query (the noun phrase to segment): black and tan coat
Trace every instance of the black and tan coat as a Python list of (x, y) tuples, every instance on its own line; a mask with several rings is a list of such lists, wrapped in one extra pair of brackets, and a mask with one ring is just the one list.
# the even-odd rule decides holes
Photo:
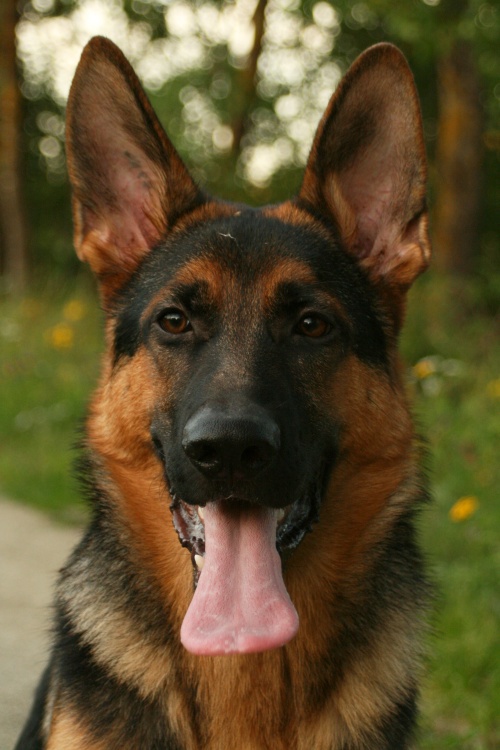
[[(397, 348), (408, 287), (429, 262), (425, 200), (426, 167), (418, 102), (411, 74), (400, 52), (386, 43), (367, 50), (347, 72), (320, 123), (298, 197), (280, 205), (256, 209), (213, 200), (195, 185), (157, 120), (129, 64), (109, 41), (96, 38), (86, 47), (73, 84), (68, 109), (68, 163), (73, 190), (76, 250), (96, 273), (106, 316), (106, 346), (100, 381), (89, 408), (79, 473), (93, 509), (88, 529), (61, 574), (57, 590), (53, 653), (17, 750), (403, 750), (412, 744), (428, 588), (413, 522), (425, 498), (421, 467), (421, 450), (412, 425)], [(204, 515), (216, 507), (229, 523), (276, 516), (276, 541), (287, 599), (283, 607), (299, 619), (274, 647), (229, 647), (227, 656), (211, 649), (208, 635), (201, 646), (181, 645), (181, 629), (196, 586), (204, 577)]]

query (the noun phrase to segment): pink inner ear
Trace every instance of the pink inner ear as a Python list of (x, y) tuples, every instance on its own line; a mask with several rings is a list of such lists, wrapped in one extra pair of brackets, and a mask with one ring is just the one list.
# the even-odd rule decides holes
[(104, 146), (98, 155), (101, 179), (96, 179), (95, 195), (92, 202), (97, 204), (96, 209), (82, 206), (82, 239), (106, 249), (106, 262), (116, 264), (117, 272), (123, 265), (128, 266), (136, 262), (159, 241), (166, 228), (166, 217), (162, 205), (164, 190), (162, 175), (152, 164), (142, 152), (124, 138), (118, 138), (113, 144), (104, 141)]
[(338, 225), (347, 250), (356, 256), (374, 279), (383, 277), (393, 285), (407, 285), (426, 266), (429, 250), (424, 212), (426, 171), (421, 122), (417, 97), (411, 73), (401, 53), (391, 46), (382, 44), (367, 50), (352, 66), (334, 94), (316, 135), (301, 191), (300, 197), (330, 215)]
[(158, 243), (175, 220), (194, 205), (202, 202), (203, 198), (161, 126), (132, 68), (118, 48), (108, 40), (96, 36), (85, 48), (72, 84), (67, 109), (67, 151), (70, 180), (72, 184), (76, 249), (79, 256), (88, 261), (100, 278), (103, 295), (107, 297), (125, 281), (148, 251)]
[(354, 179), (351, 184), (345, 186), (345, 198), (356, 214), (356, 237), (352, 248), (361, 260), (376, 252), (377, 248), (395, 238), (395, 233), (391, 229), (387, 216), (391, 199), (391, 190), (387, 180), (385, 185), (381, 183), (378, 191), (372, 187), (377, 181), (357, 185)]
[[(368, 268), (374, 269), (379, 276), (388, 276), (402, 266), (406, 266), (405, 277), (411, 267), (425, 268), (422, 258), (428, 258), (425, 249), (427, 239), (419, 234), (417, 226), (412, 232), (410, 227), (416, 208), (422, 201), (422, 174), (418, 168), (420, 164), (415, 159), (413, 138), (395, 144), (385, 134), (398, 126), (397, 118), (393, 117), (387, 127), (367, 149), (358, 155), (354, 164), (338, 174), (329, 177), (335, 184), (335, 194), (347, 208), (344, 212), (333, 209), (338, 215), (343, 232), (350, 249), (363, 263)], [(342, 220), (349, 216), (347, 232)], [(420, 239), (424, 244), (420, 248)]]
[(131, 272), (151, 248), (160, 240), (166, 229), (166, 217), (162, 205), (164, 190), (162, 176), (142, 152), (124, 138), (118, 138), (111, 144), (107, 140), (94, 157), (98, 159), (99, 171), (95, 181), (94, 193), (91, 197), (91, 208), (82, 202), (77, 204), (76, 224), (78, 229), (77, 252), (80, 258), (89, 262), (96, 273), (120, 277)]
[(381, 108), (376, 136), (357, 156), (354, 162), (336, 175), (336, 181), (344, 198), (356, 216), (357, 235), (356, 242), (356, 252), (360, 258), (364, 258), (381, 246), (393, 243), (402, 228), (407, 211), (406, 200), (409, 190), (403, 179), (408, 175), (401, 175), (406, 161), (410, 162), (413, 158), (412, 149), (413, 143), (403, 143), (391, 134), (404, 132), (396, 112), (389, 112)]

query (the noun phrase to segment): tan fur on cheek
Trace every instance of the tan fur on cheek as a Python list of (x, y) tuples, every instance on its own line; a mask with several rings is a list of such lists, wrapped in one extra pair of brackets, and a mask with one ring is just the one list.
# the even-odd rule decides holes
[[(142, 464), (146, 455), (150, 455), (152, 451), (150, 425), (154, 409), (161, 397), (159, 377), (148, 352), (142, 348), (131, 360), (125, 361), (112, 370), (109, 363), (105, 363), (104, 374), (92, 401), (87, 426), (87, 432), (90, 443), (100, 454), (128, 465)], [(168, 383), (164, 382), (162, 387), (166, 390)]]
[[(418, 488), (408, 486), (406, 478), (414, 476), (419, 457), (413, 446), (413, 433), (403, 390), (398, 390), (383, 373), (374, 378), (374, 371), (352, 356), (344, 362), (327, 397), (321, 397), (333, 421), (340, 423), (339, 460), (330, 477), (321, 509), (321, 521), (303, 541), (288, 562), (287, 586), (301, 617), (301, 628), (310, 628), (310, 641), (318, 658), (322, 655), (322, 634), (316, 623), (330, 620), (330, 607), (335, 608), (335, 599), (324, 595), (326, 591), (338, 591), (351, 598), (353, 581), (362, 577), (372, 564), (371, 550), (388, 532), (395, 520), (418, 493)], [(391, 418), (387, 418), (387, 404), (391, 405)], [(310, 611), (310, 601), (316, 602), (314, 611)], [(320, 601), (325, 611), (317, 610)], [(349, 461), (341, 460), (344, 455), (349, 455)]]
[[(147, 350), (141, 350), (113, 370), (109, 361), (105, 362), (102, 380), (93, 400), (87, 425), (89, 444), (103, 459), (103, 482), (127, 540), (127, 546), (134, 550), (138, 566), (144, 566), (156, 580), (166, 602), (171, 602), (175, 628), (179, 629), (192, 595), (192, 568), (189, 553), (181, 547), (173, 525), (170, 509), (171, 499), (165, 481), (163, 467), (153, 451), (150, 428), (154, 407), (164, 402), (169, 385), (167, 377), (160, 379)], [(144, 696), (151, 696), (174, 679), (169, 670), (170, 652), (159, 655), (153, 645), (141, 638), (126, 615), (120, 616), (114, 611), (112, 602), (88, 597), (84, 586), (73, 599), (72, 605), (85, 614), (85, 639), (95, 650), (100, 662), (121, 679), (126, 676)]]
[(413, 430), (405, 394), (398, 366), (394, 367), (390, 376), (382, 373), (374, 373), (374, 369), (360, 362), (355, 356), (351, 355), (344, 361), (326, 400), (326, 407), (341, 426), (340, 451), (350, 456), (350, 466), (365, 467), (374, 461), (383, 465), (384, 461), (396, 461), (406, 454), (413, 438)]
[(117, 463), (108, 462), (108, 466), (119, 493), (116, 500), (122, 520), (130, 532), (130, 541), (140, 558), (139, 563), (145, 563), (154, 574), (163, 590), (166, 601), (171, 602), (175, 624), (179, 628), (192, 596), (192, 567), (188, 551), (182, 548), (174, 528), (170, 510), (171, 498), (165, 486), (161, 469), (154, 458), (148, 465), (144, 465), (140, 475)]
[[(382, 374), (374, 377), (373, 369), (361, 363), (353, 356), (343, 364), (347, 371), (339, 373), (329, 401), (341, 425), (340, 454), (349, 456), (349, 462), (340, 461), (330, 479), (326, 502), (330, 509), (325, 515), (329, 520), (334, 519), (332, 531), (336, 553), (344, 568), (369, 561), (365, 553), (375, 541), (373, 537), (376, 519), (382, 516), (388, 520), (375, 534), (382, 535), (399, 511), (396, 498), (392, 504), (391, 498), (405, 478), (413, 473), (414, 452), (412, 446), (414, 435), (404, 391), (401, 385)], [(387, 414), (388, 404), (391, 411)]]

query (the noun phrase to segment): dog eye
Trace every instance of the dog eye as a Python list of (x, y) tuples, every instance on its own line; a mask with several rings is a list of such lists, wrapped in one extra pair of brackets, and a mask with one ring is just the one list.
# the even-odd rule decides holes
[(319, 338), (325, 336), (330, 332), (332, 328), (331, 324), (321, 317), (313, 314), (305, 314), (295, 327), (295, 333), (312, 338)]
[(192, 330), (192, 327), (190, 322), (186, 315), (180, 310), (176, 309), (170, 309), (161, 314), (161, 315), (158, 319), (158, 323), (162, 330), (171, 335), (180, 335)]

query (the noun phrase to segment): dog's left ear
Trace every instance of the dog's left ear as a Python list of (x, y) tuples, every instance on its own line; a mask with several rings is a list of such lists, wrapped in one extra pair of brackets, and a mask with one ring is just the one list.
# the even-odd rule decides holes
[(119, 288), (123, 286), (145, 256), (167, 233), (182, 215), (203, 201), (203, 197), (185, 167), (158, 120), (132, 68), (119, 49), (108, 39), (96, 36), (86, 46), (75, 74), (68, 101), (66, 139), (68, 167), (73, 193), (74, 238), (77, 255), (89, 263), (99, 280), (105, 306)]
[(411, 72), (401, 52), (391, 44), (380, 44), (370, 48), (357, 59), (344, 78), (332, 98), (317, 131), (298, 198), (315, 211), (332, 218), (338, 227), (347, 250), (354, 254), (373, 280), (389, 289), (392, 297), (399, 297), (428, 265), (430, 253), (425, 200), (426, 180), (426, 162), (418, 97)]

